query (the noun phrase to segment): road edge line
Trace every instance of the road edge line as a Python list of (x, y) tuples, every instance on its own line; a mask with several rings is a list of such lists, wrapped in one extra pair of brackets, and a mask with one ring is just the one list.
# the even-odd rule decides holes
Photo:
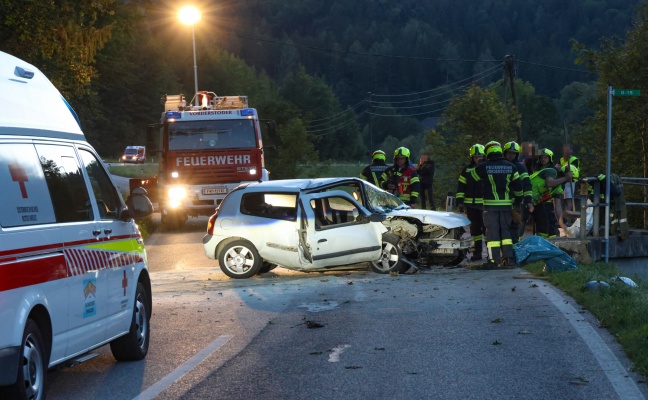
[(132, 400), (152, 400), (158, 395), (194, 368), (209, 356), (229, 341), (233, 336), (220, 336), (183, 364), (136, 396)]
[(645, 397), (631, 376), (629, 371), (625, 368), (600, 335), (594, 328), (561, 294), (548, 285), (538, 285), (538, 290), (546, 296), (549, 300), (564, 316), (570, 323), (589, 348), (601, 367), (618, 396), (622, 399), (645, 399)]

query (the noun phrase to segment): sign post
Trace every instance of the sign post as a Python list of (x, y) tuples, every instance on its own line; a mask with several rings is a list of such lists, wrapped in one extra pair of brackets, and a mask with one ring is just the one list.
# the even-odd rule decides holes
[(609, 263), (609, 242), (610, 220), (610, 210), (611, 200), (610, 196), (611, 176), (611, 156), (612, 134), (612, 102), (613, 96), (628, 97), (640, 96), (640, 90), (636, 89), (613, 89), (610, 84), (608, 87), (608, 99), (607, 142), (606, 177), (607, 181), (605, 195), (605, 243), (605, 262)]

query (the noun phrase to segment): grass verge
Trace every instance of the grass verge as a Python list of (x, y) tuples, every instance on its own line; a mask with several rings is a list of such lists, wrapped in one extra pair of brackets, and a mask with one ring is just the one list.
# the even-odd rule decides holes
[[(544, 271), (544, 265), (541, 261), (523, 267), (528, 271), (538, 276), (546, 277), (551, 283), (565, 292), (576, 300), (578, 304), (588, 310), (598, 319), (600, 326), (605, 328), (615, 336), (634, 365), (634, 369), (645, 377), (648, 377), (648, 283), (636, 276), (631, 277), (638, 287), (632, 287), (617, 279), (612, 278), (622, 276), (621, 272), (614, 264), (596, 263), (585, 265), (580, 265), (577, 271), (551, 272)], [(585, 288), (586, 283), (594, 280), (607, 282), (611, 287), (592, 291)]]

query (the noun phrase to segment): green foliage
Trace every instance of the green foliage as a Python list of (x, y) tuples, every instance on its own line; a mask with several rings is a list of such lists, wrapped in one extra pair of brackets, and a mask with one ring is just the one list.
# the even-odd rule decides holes
[(111, 37), (113, 26), (114, 0), (99, 0), (90, 2), (79, 0), (45, 1), (22, 1), (0, 0), (0, 9), (2, 13), (0, 20), (0, 48), (39, 67), (69, 100), (87, 93), (89, 84), (95, 73), (93, 66), (95, 56)]
[[(435, 189), (438, 195), (444, 195), (448, 192), (456, 191), (457, 179), (462, 167), (469, 163), (469, 148), (476, 143), (484, 144), (492, 140), (496, 140), (503, 144), (516, 138), (514, 121), (518, 119), (515, 109), (509, 111), (500, 100), (494, 90), (481, 88), (473, 84), (464, 95), (453, 98), (442, 117), (442, 121), (438, 128), (429, 132), (426, 137), (426, 148), (430, 150), (437, 167), (435, 175)], [(444, 200), (437, 204), (445, 204)]]
[[(584, 172), (580, 176), (593, 176), (605, 172), (607, 133), (607, 100), (608, 84), (617, 89), (639, 89), (643, 95), (636, 97), (617, 97), (613, 98), (612, 123), (612, 172), (621, 176), (648, 177), (648, 89), (648, 66), (645, 61), (648, 50), (648, 4), (639, 10), (632, 29), (623, 40), (616, 38), (604, 38), (598, 50), (590, 49), (581, 43), (575, 42), (573, 47), (579, 54), (579, 61), (598, 73), (599, 77), (595, 99), (592, 103), (595, 113), (578, 128), (574, 141), (580, 145), (581, 158), (584, 165)], [(646, 190), (626, 187), (626, 201), (634, 201), (643, 202), (646, 197)], [(629, 217), (633, 226), (639, 225), (643, 218), (639, 210), (631, 210)]]
[(271, 173), (271, 180), (296, 178), (298, 176), (315, 177), (318, 173), (316, 165), (317, 155), (313, 145), (308, 140), (308, 135), (302, 121), (297, 118), (293, 118), (284, 125), (280, 125), (278, 128), (280, 142), (278, 146), (282, 151), (272, 151), (273, 156), (267, 163), (268, 168)]
[[(543, 271), (541, 263), (536, 263), (524, 268), (533, 273), (547, 276), (550, 282), (563, 290), (583, 307), (590, 311), (598, 319), (600, 326), (607, 329), (618, 338), (626, 353), (635, 365), (636, 369), (645, 376), (648, 372), (648, 283), (635, 276), (631, 278), (639, 285), (635, 289), (620, 281), (611, 278), (621, 276), (619, 269), (612, 264), (598, 263), (586, 265), (580, 265), (578, 270), (574, 271), (552, 273)], [(593, 279), (610, 283), (610, 289), (604, 288), (597, 291), (589, 291), (584, 288), (585, 284)]]

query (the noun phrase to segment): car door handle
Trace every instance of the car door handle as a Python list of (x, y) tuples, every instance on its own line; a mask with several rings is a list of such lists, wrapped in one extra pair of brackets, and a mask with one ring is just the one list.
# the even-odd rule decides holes
[(112, 230), (110, 229), (105, 229), (104, 232), (106, 235), (110, 235), (112, 232)]
[(92, 232), (94, 236), (97, 236), (101, 234), (101, 230), (93, 230), (93, 232)]
[(322, 239), (318, 240), (318, 244), (319, 243), (327, 242), (327, 239)]

